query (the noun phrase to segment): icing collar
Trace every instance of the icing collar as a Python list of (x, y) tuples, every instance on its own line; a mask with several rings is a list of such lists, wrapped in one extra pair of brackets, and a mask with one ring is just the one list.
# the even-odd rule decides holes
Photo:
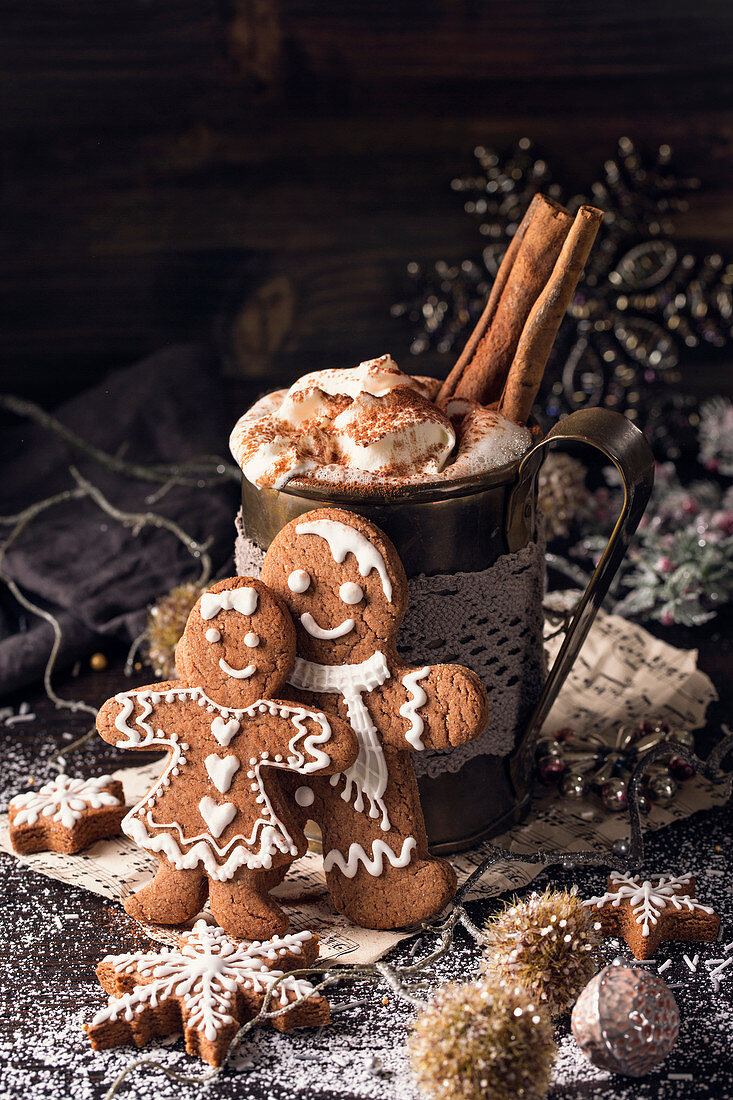
[(338, 693), (342, 695), (351, 695), (371, 690), (382, 685), (391, 676), (385, 656), (378, 649), (371, 657), (359, 664), (333, 665), (324, 665), (312, 662), (296, 657), (293, 668), (288, 678), (290, 684), (299, 689), (325, 693)]

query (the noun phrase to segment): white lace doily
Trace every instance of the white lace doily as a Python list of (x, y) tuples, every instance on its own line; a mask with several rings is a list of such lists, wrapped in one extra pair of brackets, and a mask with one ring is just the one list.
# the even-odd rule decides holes
[[(532, 542), (518, 553), (504, 555), (492, 567), (480, 572), (415, 577), (409, 581), (409, 606), (398, 640), (398, 650), (409, 663), (420, 666), (426, 663), (458, 663), (474, 670), (484, 682), (489, 697), (490, 715), (486, 729), (474, 742), (451, 750), (414, 753), (412, 758), (416, 773), (433, 777), (444, 772), (456, 772), (469, 760), (480, 755), (504, 756), (513, 750), (518, 734), (523, 731), (538, 700), (545, 680), (546, 668), (543, 638), (544, 547)], [(235, 564), (239, 575), (259, 576), (265, 554), (246, 536), (240, 512), (236, 521)]]

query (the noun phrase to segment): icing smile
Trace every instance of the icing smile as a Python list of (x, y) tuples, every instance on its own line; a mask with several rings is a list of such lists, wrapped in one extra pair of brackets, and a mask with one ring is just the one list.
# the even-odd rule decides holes
[(354, 629), (355, 623), (354, 619), (348, 618), (342, 622), (339, 626), (331, 629), (324, 629), (319, 625), (310, 613), (305, 613), (300, 616), (301, 623), (310, 636), (323, 640), (333, 640), (343, 637), (349, 633)]
[(243, 669), (239, 670), (232, 668), (222, 657), (219, 661), (220, 668), (229, 676), (238, 679), (249, 679), (256, 671), (256, 665), (252, 664)]

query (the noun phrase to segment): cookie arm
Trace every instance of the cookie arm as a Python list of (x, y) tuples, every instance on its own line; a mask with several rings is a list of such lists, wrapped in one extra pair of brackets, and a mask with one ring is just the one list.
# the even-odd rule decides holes
[(155, 717), (156, 713), (155, 706), (161, 694), (181, 686), (178, 681), (167, 681), (142, 687), (130, 692), (122, 692), (106, 701), (99, 710), (96, 723), (98, 733), (108, 743), (123, 748), (145, 749), (158, 750), (162, 747), (168, 747), (168, 743), (156, 736)]
[(403, 667), (397, 670), (389, 683), (390, 707), (392, 717), (385, 740), (393, 747), (419, 750), (428, 749), (444, 750), (472, 741), (484, 730), (488, 719), (489, 707), (485, 688), (476, 674), (460, 665), (438, 665), (419, 668)]
[(282, 768), (291, 760), (290, 770), (309, 775), (327, 775), (342, 772), (354, 763), (358, 754), (358, 742), (349, 724), (336, 715), (282, 700), (262, 700), (262, 709), (248, 721), (247, 732), (253, 738), (259, 752), (267, 751), (273, 760), (279, 755), (283, 758)]

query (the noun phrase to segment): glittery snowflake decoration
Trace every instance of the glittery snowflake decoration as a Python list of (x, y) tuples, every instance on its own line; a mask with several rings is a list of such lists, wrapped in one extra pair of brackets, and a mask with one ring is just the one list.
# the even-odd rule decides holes
[(97, 977), (110, 995), (108, 1006), (98, 1012), (86, 1030), (95, 1051), (131, 1041), (140, 1047), (156, 1035), (167, 1035), (183, 1029), (187, 1051), (214, 1065), (219, 1065), (239, 1028), (261, 1010), (267, 993), (272, 991), (269, 1013), (288, 1010), (262, 1019), (280, 1030), (329, 1022), (328, 1004), (303, 978), (287, 975), (286, 971), (311, 965), (318, 953), (318, 940), (308, 931), (244, 945), (230, 938), (222, 930), (199, 919), (191, 932), (182, 935), (180, 948), (104, 957), (97, 969)]
[(501, 259), (533, 195), (540, 191), (564, 203), (573, 212), (585, 201), (604, 210), (605, 217), (583, 278), (569, 307), (552, 351), (541, 396), (541, 412), (549, 421), (573, 409), (604, 404), (639, 422), (659, 453), (674, 459), (694, 444), (690, 420), (695, 417), (696, 403), (680, 391), (679, 352), (705, 345), (719, 349), (731, 342), (733, 318), (733, 266), (716, 253), (700, 256), (681, 249), (671, 240), (675, 214), (688, 208), (690, 194), (699, 188), (699, 180), (677, 176), (672, 167), (672, 149), (662, 144), (654, 157), (643, 157), (628, 138), (620, 138), (617, 154), (608, 160), (587, 195), (575, 195), (555, 182), (547, 160), (536, 152), (531, 141), (524, 137), (506, 157), (483, 147), (475, 148), (476, 170), (451, 182), (485, 242), (482, 254), (451, 265), (441, 260), (431, 268), (412, 263), (407, 269), (413, 286), (410, 297), (392, 308), (393, 315), (408, 318), (414, 329), (411, 352), (457, 353), (480, 314)]

